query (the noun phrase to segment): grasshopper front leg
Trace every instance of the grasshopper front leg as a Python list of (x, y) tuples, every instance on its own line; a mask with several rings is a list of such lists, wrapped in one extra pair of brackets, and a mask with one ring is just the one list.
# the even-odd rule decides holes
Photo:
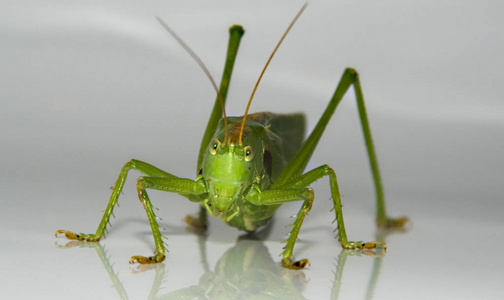
[(149, 176), (172, 177), (177, 177), (173, 175), (144, 162), (132, 159), (132, 160), (125, 164), (122, 169), (114, 187), (108, 204), (104, 212), (104, 214), (95, 234), (86, 234), (82, 233), (78, 234), (65, 230), (60, 230), (56, 231), (56, 235), (63, 234), (69, 239), (91, 242), (98, 242), (104, 236), (107, 231), (107, 225), (110, 225), (110, 217), (113, 216), (113, 211), (124, 186), (129, 170), (137, 170), (144, 174)]
[(344, 249), (373, 249), (380, 245), (383, 249), (387, 248), (386, 244), (380, 241), (364, 242), (360, 241), (356, 242), (352, 241), (348, 241), (344, 224), (340, 193), (335, 172), (328, 165), (324, 165), (310, 171), (287, 183), (275, 189), (258, 192), (253, 191), (247, 196), (247, 200), (256, 205), (276, 205), (288, 202), (301, 200), (304, 201), (297, 215), (282, 255), (282, 265), (287, 268), (294, 269), (303, 269), (310, 261), (306, 259), (296, 261), (292, 254), (303, 221), (305, 217), (311, 209), (314, 198), (313, 190), (307, 187), (322, 177), (328, 176), (330, 185), (334, 211), (336, 216), (334, 221), (337, 222), (338, 239)]
[(177, 193), (186, 196), (190, 199), (195, 199), (199, 200), (198, 195), (206, 195), (206, 188), (204, 183), (200, 180), (194, 181), (190, 179), (180, 178), (154, 177), (138, 177), (137, 190), (139, 199), (142, 203), (147, 214), (154, 238), (156, 249), (155, 254), (149, 257), (139, 256), (131, 256), (130, 263), (137, 262), (143, 264), (162, 262), (165, 258), (164, 254), (166, 250), (162, 235), (160, 231), (160, 227), (157, 222), (157, 218), (153, 211), (153, 207), (147, 194), (146, 189), (154, 189), (169, 192)]
[(110, 217), (113, 216), (113, 210), (121, 193), (129, 171), (132, 170), (137, 170), (148, 176), (138, 178), (137, 188), (139, 199), (142, 203), (146, 211), (152, 230), (156, 247), (155, 255), (151, 257), (135, 256), (131, 258), (130, 262), (136, 261), (140, 263), (154, 263), (164, 261), (164, 252), (166, 251), (158, 223), (155, 216), (152, 205), (146, 192), (147, 188), (155, 189), (178, 193), (185, 196), (192, 201), (200, 201), (199, 195), (204, 194), (204, 184), (190, 179), (179, 178), (173, 175), (144, 162), (136, 160), (132, 160), (124, 165), (117, 180), (108, 204), (105, 210), (104, 214), (95, 234), (87, 234), (81, 233), (77, 234), (73, 232), (65, 230), (60, 230), (56, 231), (56, 235), (63, 234), (69, 239), (91, 242), (98, 242), (104, 236), (107, 231), (107, 227), (110, 223)]

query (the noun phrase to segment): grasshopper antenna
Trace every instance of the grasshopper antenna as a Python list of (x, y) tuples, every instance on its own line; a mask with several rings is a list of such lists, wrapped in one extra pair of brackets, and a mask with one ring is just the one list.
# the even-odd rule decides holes
[(224, 121), (224, 128), (226, 128), (224, 138), (222, 145), (225, 146), (227, 141), (227, 119), (224, 102), (217, 86), (210, 72), (207, 68), (203, 62), (189, 46), (159, 17), (156, 17), (157, 20), (172, 36), (197, 63), (209, 79), (216, 92), (218, 99), (220, 103), (223, 115)]
[(242, 120), (240, 132), (239, 137), (239, 144), (242, 145), (242, 138), (246, 120), (249, 109), (253, 98), (260, 82), (271, 60), (286, 36), (295, 23), (307, 6), (308, 2), (301, 7), (301, 8), (290, 24), (286, 30), (278, 43), (270, 56), (259, 77), (252, 92), (251, 96), (247, 105), (245, 113)]

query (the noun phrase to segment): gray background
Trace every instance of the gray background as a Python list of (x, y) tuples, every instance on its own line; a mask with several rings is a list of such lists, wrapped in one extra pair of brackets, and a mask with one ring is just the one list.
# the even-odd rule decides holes
[[(220, 79), (230, 24), (243, 24), (245, 30), (229, 94), (228, 115), (241, 115), (255, 82), (272, 49), (303, 2), (299, 1), (187, 1), (40, 1), (0, 1), (0, 159), (2, 286), (1, 294), (11, 299), (30, 299), (46, 295), (54, 299), (121, 298), (94, 250), (85, 247), (61, 250), (54, 245), (64, 245), (68, 241), (52, 236), (56, 229), (94, 232), (120, 169), (130, 158), (142, 159), (179, 176), (193, 178), (200, 140), (215, 94), (201, 70), (153, 18), (158, 15), (168, 22), (200, 56), (216, 78)], [(502, 192), (504, 161), (501, 150), (504, 145), (503, 64), (504, 5), (499, 1), (312, 1), (278, 52), (263, 79), (252, 105), (252, 111), (305, 112), (311, 129), (328, 102), (345, 67), (353, 67), (359, 70), (386, 191), (388, 208), (392, 216), (409, 215), (413, 222), (409, 232), (388, 236), (389, 253), (381, 260), (373, 299), (445, 299), (502, 298), (504, 229)], [(345, 219), (350, 239), (371, 240), (375, 239), (373, 190), (352, 90), (339, 107), (310, 164), (310, 168), (327, 163), (336, 170), (343, 196)], [(101, 242), (129, 299), (148, 299), (154, 279), (155, 270), (138, 273), (127, 262), (131, 255), (149, 255), (154, 248), (149, 226), (134, 189), (137, 172), (130, 175), (109, 236)], [(324, 179), (314, 185), (317, 199), (302, 228), (294, 255), (311, 259), (312, 266), (303, 271), (308, 282), (297, 286), (305, 298), (330, 298), (340, 248), (332, 233), (328, 182)], [(184, 230), (183, 216), (196, 211), (197, 206), (171, 194), (152, 192), (151, 197), (167, 230), (169, 252), (160, 272), (165, 272), (160, 296), (196, 284), (204, 273), (196, 236)], [(363, 299), (377, 258), (351, 256), (345, 264), (339, 295), (340, 299)], [(241, 233), (212, 218), (206, 245), (209, 267), (212, 271)], [(288, 224), (300, 205), (294, 202), (279, 211), (269, 236), (262, 241), (277, 264)], [(279, 279), (301, 276), (279, 271)]]

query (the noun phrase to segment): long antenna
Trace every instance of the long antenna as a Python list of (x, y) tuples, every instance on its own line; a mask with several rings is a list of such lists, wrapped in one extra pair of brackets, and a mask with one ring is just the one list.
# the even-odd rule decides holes
[(286, 36), (306, 7), (307, 7), (308, 3), (305, 3), (301, 8), (290, 24), (286, 30), (278, 43), (270, 56), (259, 77), (253, 90), (251, 96), (247, 105), (245, 113), (242, 120), (240, 132), (239, 137), (239, 144), (242, 145), (242, 138), (246, 120), (247, 116), (252, 100), (260, 82), (271, 60)]
[(211, 74), (203, 62), (189, 46), (159, 17), (156, 17), (157, 20), (172, 36), (184, 49), (196, 62), (198, 64), (209, 79), (217, 94), (217, 97), (220, 103), (222, 110), (224, 121), (224, 126), (225, 130), (224, 134), (224, 140), (222, 143), (223, 147), (227, 141), (227, 119), (224, 102), (217, 86)]

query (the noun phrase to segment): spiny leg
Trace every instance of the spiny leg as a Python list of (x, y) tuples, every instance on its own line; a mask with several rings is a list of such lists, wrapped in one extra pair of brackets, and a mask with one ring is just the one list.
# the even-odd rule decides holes
[(138, 262), (142, 264), (155, 263), (164, 261), (166, 249), (164, 244), (163, 237), (160, 231), (160, 227), (157, 222), (157, 218), (153, 210), (153, 206), (151, 202), (145, 189), (149, 185), (145, 183), (145, 177), (139, 177), (137, 184), (137, 190), (139, 199), (142, 203), (145, 210), (147, 214), (153, 235), (155, 243), (155, 254), (149, 257), (139, 256), (131, 256), (130, 263)]
[(306, 191), (308, 199), (304, 201), (302, 206), (297, 215), (294, 223), (292, 224), (293, 228), (289, 234), (289, 237), (284, 248), (284, 252), (282, 254), (282, 265), (287, 268), (292, 269), (303, 269), (306, 265), (310, 265), (309, 259), (303, 259), (296, 261), (293, 256), (293, 250), (295, 243), (298, 239), (298, 236), (300, 229), (305, 217), (311, 209), (314, 198), (314, 194), (312, 189), (308, 188), (307, 187)]
[(63, 234), (69, 239), (91, 242), (98, 242), (104, 235), (107, 231), (107, 227), (110, 223), (110, 217), (113, 216), (113, 210), (121, 193), (129, 171), (132, 170), (137, 170), (146, 175), (151, 176), (167, 177), (176, 178), (176, 176), (161, 170), (147, 163), (133, 159), (124, 165), (113, 189), (112, 194), (101, 221), (97, 229), (95, 234), (85, 234), (83, 233), (77, 234), (73, 232), (65, 230), (58, 230), (54, 235)]
[[(344, 249), (373, 249), (380, 246), (386, 249), (386, 244), (378, 241), (368, 242), (358, 242), (348, 241), (344, 222), (340, 195), (335, 172), (327, 165), (323, 165), (308, 172), (292, 182), (290, 186), (294, 187), (307, 186), (319, 179), (325, 176), (329, 176), (329, 180), (333, 202), (333, 206), (336, 216), (335, 220), (337, 223), (338, 239)], [(290, 234), (290, 240), (293, 234), (297, 237), (300, 227), (305, 215), (309, 211), (304, 211), (302, 208), (294, 225), (294, 227)], [(288, 244), (291, 248), (286, 247), (284, 254), (291, 254), (295, 240), (292, 240), (292, 247)]]
[(162, 235), (160, 231), (161, 227), (158, 225), (156, 216), (153, 210), (153, 206), (145, 189), (153, 189), (170, 192), (177, 193), (183, 196), (191, 196), (187, 199), (198, 201), (200, 195), (206, 194), (205, 184), (201, 181), (194, 181), (189, 179), (170, 177), (172, 178), (162, 177), (139, 177), (137, 184), (137, 188), (138, 196), (147, 214), (153, 235), (155, 246), (155, 251), (154, 255), (149, 257), (139, 256), (131, 256), (130, 263), (137, 262), (143, 264), (156, 263), (164, 261), (166, 250)]
[(329, 180), (331, 191), (331, 195), (333, 202), (333, 207), (336, 217), (334, 221), (337, 223), (338, 238), (343, 248), (348, 249), (373, 249), (380, 246), (386, 249), (386, 244), (378, 241), (368, 242), (356, 242), (348, 241), (344, 224), (341, 200), (336, 174), (335, 174), (334, 170), (327, 165), (323, 165), (306, 173), (294, 180), (287, 186), (296, 187), (308, 186), (319, 179), (325, 176), (329, 176)]
[(348, 241), (344, 224), (341, 201), (336, 175), (334, 171), (327, 165), (323, 165), (310, 171), (283, 185), (272, 190), (267, 190), (259, 193), (253, 191), (247, 195), (247, 200), (256, 205), (275, 205), (287, 202), (303, 200), (304, 202), (300, 210), (297, 215), (282, 255), (282, 265), (287, 268), (296, 269), (304, 268), (310, 262), (306, 259), (295, 261), (292, 254), (302, 223), (306, 214), (310, 211), (314, 198), (313, 191), (309, 188), (305, 188), (322, 177), (329, 176), (333, 205), (336, 216), (338, 238), (341, 244), (344, 249), (373, 249), (380, 246), (386, 249), (386, 244), (378, 241), (368, 242), (358, 242)]
[(328, 175), (330, 183), (332, 200), (336, 218), (337, 225), (338, 239), (344, 249), (373, 249), (380, 245), (383, 249), (387, 249), (387, 245), (383, 242), (378, 241), (368, 242), (364, 242), (360, 241), (358, 242), (348, 241), (345, 228), (344, 223), (341, 200), (341, 196), (340, 194), (336, 175), (333, 169), (326, 165), (321, 167), (324, 173)]
[(289, 234), (289, 238), (285, 242), (286, 244), (282, 253), (282, 265), (287, 268), (292, 269), (302, 269), (310, 262), (306, 259), (302, 259), (297, 262), (292, 255), (295, 242), (297, 241), (298, 234), (304, 218), (310, 210), (313, 202), (314, 196), (312, 189), (303, 187), (294, 186), (284, 187), (276, 189), (271, 189), (259, 192), (258, 190), (253, 189), (246, 195), (246, 200), (251, 203), (258, 206), (269, 205), (277, 205), (289, 202), (298, 201), (303, 201), (303, 204), (300, 210), (296, 216), (295, 222), (291, 225), (293, 228)]

